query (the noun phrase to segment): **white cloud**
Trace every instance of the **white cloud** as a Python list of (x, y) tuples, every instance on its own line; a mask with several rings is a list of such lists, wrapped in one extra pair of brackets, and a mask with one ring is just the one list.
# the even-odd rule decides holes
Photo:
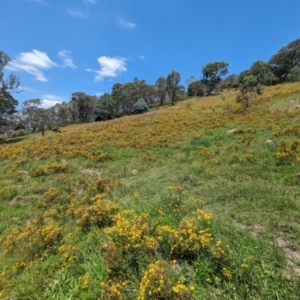
[(117, 20), (117, 24), (121, 27), (125, 29), (134, 29), (136, 26), (137, 25), (131, 22), (125, 21), (124, 19), (120, 18)]
[(47, 94), (42, 96), (42, 103), (41, 107), (45, 109), (49, 108), (53, 106), (58, 103), (61, 103), (66, 100), (65, 99), (59, 96), (51, 95), (52, 94)]
[(143, 60), (146, 58), (142, 55), (140, 55), (139, 58)]
[(59, 53), (60, 58), (62, 59), (64, 63), (63, 67), (66, 68), (64, 67), (69, 67), (73, 69), (76, 69), (76, 65), (73, 62), (72, 58), (70, 57), (71, 51), (65, 50), (60, 50)]
[(100, 70), (96, 70), (97, 76), (96, 74), (95, 79), (96, 81), (100, 81), (107, 77), (116, 77), (123, 72), (127, 71), (126, 64), (126, 59), (121, 57), (114, 57), (102, 56), (97, 59), (100, 65)]
[(97, 91), (96, 96), (100, 97), (100, 96), (104, 95), (104, 92), (98, 92)]
[(88, 72), (92, 72), (94, 70), (90, 68), (86, 68), (85, 71)]
[(68, 9), (67, 11), (69, 15), (74, 16), (72, 17), (84, 18), (82, 19), (88, 18), (88, 13), (86, 11), (82, 11), (78, 9)]
[(42, 101), (41, 108), (47, 109), (57, 104), (58, 103), (62, 103), (59, 101), (50, 100), (46, 99), (43, 99)]
[(86, 3), (96, 4), (97, 2), (97, 0), (84, 0), (85, 4)]
[(33, 50), (30, 52), (23, 52), (17, 56), (17, 58), (12, 60), (7, 66), (8, 69), (14, 71), (24, 71), (34, 76), (35, 79), (42, 82), (47, 82), (48, 80), (45, 76), (43, 72), (43, 70), (49, 69), (58, 65), (50, 59), (47, 54), (47, 53), (37, 50)]

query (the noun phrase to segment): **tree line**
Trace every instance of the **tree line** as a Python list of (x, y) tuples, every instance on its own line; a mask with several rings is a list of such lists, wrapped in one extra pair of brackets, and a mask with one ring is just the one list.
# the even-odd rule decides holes
[(187, 91), (181, 83), (180, 72), (173, 70), (166, 77), (160, 76), (154, 84), (149, 84), (144, 80), (135, 77), (132, 82), (114, 84), (110, 93), (106, 93), (100, 96), (92, 96), (82, 92), (74, 92), (69, 102), (59, 103), (47, 109), (42, 108), (42, 103), (40, 99), (31, 99), (24, 102), (20, 110), (16, 111), (18, 102), (11, 94), (21, 92), (20, 78), (13, 74), (9, 74), (6, 78), (3, 70), (10, 60), (9, 56), (0, 50), (0, 134), (9, 130), (24, 130), (28, 132), (43, 131), (49, 129), (56, 130), (60, 126), (64, 126), (68, 124), (107, 120), (122, 116), (145, 112), (154, 107), (169, 104), (173, 105), (177, 102), (192, 97), (208, 96), (223, 89), (240, 89), (237, 101), (245, 104), (246, 109), (249, 105), (250, 94), (254, 92), (258, 93), (262, 92), (262, 86), (266, 86), (289, 82), (300, 81), (300, 39), (296, 39), (282, 48), (266, 62), (259, 60), (253, 63), (249, 69), (243, 71), (239, 74), (228, 74), (228, 63), (221, 61), (207, 63), (201, 68), (202, 78), (191, 76), (187, 81)]

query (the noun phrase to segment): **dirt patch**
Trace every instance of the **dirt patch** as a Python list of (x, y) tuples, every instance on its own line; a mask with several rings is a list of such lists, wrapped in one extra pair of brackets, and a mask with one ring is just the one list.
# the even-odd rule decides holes
[(276, 240), (277, 243), (280, 248), (282, 248), (288, 260), (288, 264), (292, 267), (292, 269), (297, 277), (300, 277), (300, 250), (294, 249), (294, 247), (288, 241), (281, 237), (278, 237)]
[[(288, 279), (289, 278), (293, 276), (300, 277), (300, 249), (295, 249), (295, 247), (287, 240), (282, 237), (276, 237), (276, 242), (281, 249), (283, 249), (283, 250), (288, 262), (287, 271), (286, 269), (285, 273)], [(244, 224), (240, 223), (236, 221), (233, 221), (233, 224), (237, 227), (241, 229), (246, 230), (244, 229), (250, 230), (251, 234), (253, 237), (257, 237), (260, 233), (264, 231), (264, 226), (263, 226), (259, 224), (255, 224), (252, 226), (247, 226)]]
[(14, 205), (20, 204), (24, 204), (25, 200), (24, 202), (24, 199), (19, 196), (18, 196), (14, 198), (8, 203), (13, 206)]
[(251, 235), (254, 237), (257, 237), (260, 233), (264, 231), (265, 227), (259, 224), (255, 224), (251, 226), (247, 226), (244, 224), (240, 223), (236, 221), (233, 221), (233, 224), (237, 227), (244, 230), (245, 229), (247, 229), (251, 231)]
[(82, 173), (93, 176), (101, 176), (102, 174), (102, 172), (97, 171), (99, 170), (91, 169), (85, 169), (81, 170)]
[(256, 237), (265, 229), (264, 226), (263, 226), (259, 224), (254, 224), (253, 229), (251, 233), (254, 237)]

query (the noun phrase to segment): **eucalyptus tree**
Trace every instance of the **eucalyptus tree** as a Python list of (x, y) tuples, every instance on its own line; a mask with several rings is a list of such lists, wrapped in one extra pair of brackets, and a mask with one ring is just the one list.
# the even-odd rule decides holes
[(157, 97), (157, 95), (155, 87), (152, 85), (147, 84), (145, 80), (139, 80), (136, 76), (134, 79), (134, 84), (136, 85), (137, 89), (138, 99), (142, 98), (145, 102), (146, 100), (147, 105), (150, 105), (155, 104)]
[(88, 95), (83, 92), (76, 92), (72, 94), (70, 104), (69, 102), (70, 111), (72, 115), (75, 122), (80, 122), (80, 123), (93, 121), (94, 119), (94, 110), (96, 101), (96, 97)]
[(159, 100), (159, 102), (161, 106), (164, 105), (167, 95), (168, 90), (168, 86), (167, 79), (165, 77), (161, 76), (156, 80), (156, 82), (154, 86), (155, 87), (157, 96)]
[(182, 93), (182, 86), (179, 85), (181, 78), (180, 73), (176, 71), (172, 70), (167, 77), (167, 92), (171, 100), (171, 103), (173, 106), (177, 95), (181, 93)]
[(300, 67), (298, 66), (294, 66), (290, 71), (287, 77), (287, 81), (291, 82), (295, 82), (300, 81)]
[(245, 110), (249, 107), (250, 103), (250, 101), (254, 99), (257, 95), (259, 95), (263, 93), (263, 91), (262, 87), (255, 76), (251, 75), (244, 77), (242, 82), (240, 83), (239, 88), (240, 91), (236, 98), (236, 102), (238, 103), (242, 103), (244, 107), (244, 111)]
[(282, 82), (286, 81), (288, 76), (292, 69), (296, 66), (300, 67), (300, 38), (291, 42), (285, 46), (280, 49), (277, 53), (270, 58), (269, 63), (272, 67), (273, 72), (280, 82)]
[(211, 94), (218, 86), (218, 85), (221, 81), (223, 76), (225, 76), (228, 72), (228, 63), (227, 63), (223, 61), (216, 61), (218, 62), (214, 62), (206, 64), (202, 69), (203, 79), (203, 83), (205, 86), (207, 95), (211, 95)]
[(116, 113), (116, 104), (113, 99), (111, 95), (112, 94), (106, 93), (102, 95), (96, 100), (96, 102), (94, 112), (95, 118), (96, 116), (96, 121), (107, 120), (113, 118)]
[(46, 109), (42, 108), (42, 101), (39, 99), (32, 99), (28, 100), (23, 103), (21, 112), (23, 120), (28, 131), (34, 132), (39, 131), (44, 131), (49, 124), (49, 116), (47, 113)]
[(263, 85), (271, 85), (275, 83), (276, 83), (276, 78), (272, 71), (272, 67), (270, 64), (260, 60), (257, 60), (259, 61), (254, 62), (251, 67), (249, 71), (249, 72), (251, 75), (256, 76), (258, 82)]
[(132, 113), (132, 109), (134, 104), (138, 99), (138, 89), (134, 82), (130, 82), (123, 84), (117, 83), (113, 85), (111, 95), (113, 99), (117, 106), (118, 110), (127, 115)]
[(18, 101), (10, 94), (13, 92), (19, 92), (21, 91), (20, 86), (20, 82), (19, 77), (11, 73), (5, 78), (3, 69), (4, 69), (7, 64), (11, 61), (10, 57), (5, 53), (2, 51), (0, 51), (0, 121), (4, 121), (5, 124), (5, 119), (7, 116), (12, 114), (16, 112), (16, 106), (18, 105)]
[(204, 96), (204, 89), (203, 84), (201, 80), (198, 80), (193, 82), (188, 85), (188, 88), (187, 92), (188, 96), (193, 97), (200, 97)]

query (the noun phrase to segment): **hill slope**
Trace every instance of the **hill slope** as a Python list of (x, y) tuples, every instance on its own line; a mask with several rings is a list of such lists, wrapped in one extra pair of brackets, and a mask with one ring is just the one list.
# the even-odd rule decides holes
[(1, 145), (0, 152), (0, 257), (0, 299), (259, 299), (298, 299), (299, 291), (300, 225), (299, 180), (299, 153), (300, 83), (270, 87), (252, 103), (248, 111), (244, 113), (235, 101), (236, 91), (227, 91), (215, 96), (188, 100), (171, 107), (166, 107), (141, 115), (126, 117), (106, 122), (67, 126), (63, 133), (46, 132), (45, 138), (36, 134)]

